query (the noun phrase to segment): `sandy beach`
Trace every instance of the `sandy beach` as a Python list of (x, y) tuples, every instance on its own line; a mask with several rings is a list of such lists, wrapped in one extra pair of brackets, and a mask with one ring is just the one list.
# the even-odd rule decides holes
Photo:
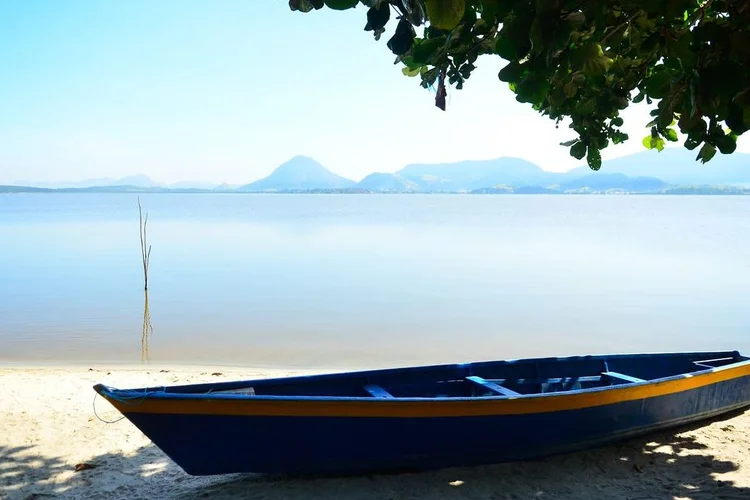
[[(0, 368), (0, 499), (37, 499), (70, 498), (95, 499), (219, 499), (242, 498), (326, 499), (333, 498), (372, 499), (458, 498), (485, 499), (609, 499), (636, 500), (659, 499), (750, 499), (750, 412), (736, 413), (705, 423), (597, 449), (538, 461), (471, 468), (456, 468), (427, 473), (338, 478), (297, 478), (244, 475), (189, 477), (125, 419), (107, 425), (94, 415), (110, 422), (121, 416), (102, 398), (95, 398), (92, 386), (98, 382), (125, 387), (287, 375), (300, 372), (210, 367), (85, 367)], [(76, 464), (91, 464), (93, 468), (76, 472)]]

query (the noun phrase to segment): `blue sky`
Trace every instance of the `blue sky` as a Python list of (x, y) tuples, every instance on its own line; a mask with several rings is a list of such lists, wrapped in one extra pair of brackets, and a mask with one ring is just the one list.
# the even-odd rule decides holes
[[(556, 130), (553, 122), (517, 101), (496, 73), (506, 62), (496, 57), (485, 57), (462, 91), (450, 90), (447, 112), (434, 107), (433, 93), (420, 87), (417, 79), (404, 77), (385, 44), (388, 34), (378, 42), (364, 28), (365, 7), (343, 12), (323, 10), (306, 14), (290, 11), (286, 0), (154, 0), (103, 1), (11, 0), (0, 2), (0, 182), (74, 180), (145, 173), (157, 181), (201, 180), (235, 183), (249, 182), (270, 173), (277, 165), (297, 154), (312, 156), (335, 172), (357, 180), (373, 171), (393, 172), (409, 163), (520, 156), (548, 170), (565, 170), (580, 164), (557, 143), (574, 137), (565, 125)], [(646, 134), (647, 113), (635, 107), (624, 114), (631, 141), (606, 151), (605, 158), (641, 151), (640, 139)], [(745, 139), (737, 150), (750, 151)]]

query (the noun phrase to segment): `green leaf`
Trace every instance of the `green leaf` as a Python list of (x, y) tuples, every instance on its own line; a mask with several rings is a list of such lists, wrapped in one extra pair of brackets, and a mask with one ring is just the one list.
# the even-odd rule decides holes
[(544, 15), (557, 14), (560, 6), (559, 4), (559, 0), (535, 0), (535, 11), (537, 15)]
[(502, 33), (497, 36), (494, 43), (493, 52), (504, 59), (509, 60), (515, 59), (518, 55), (519, 47), (512, 38), (505, 34)]
[(324, 2), (323, 0), (289, 0), (289, 4), (290, 10), (295, 11), (299, 11), (304, 13), (309, 12), (314, 9), (322, 9)]
[(624, 142), (629, 138), (628, 134), (621, 132), (614, 132), (612, 135), (612, 140), (614, 144), (620, 144)]
[(741, 134), (747, 131), (750, 127), (745, 122), (746, 111), (749, 118), (750, 116), (750, 108), (743, 108), (739, 106), (734, 102), (730, 102), (728, 106), (728, 115), (725, 121), (726, 125), (734, 132)]
[(575, 139), (571, 140), (560, 143), (560, 145), (567, 147), (569, 147), (579, 142), (579, 139)]
[(602, 75), (606, 73), (612, 65), (613, 61), (612, 59), (604, 56), (599, 56), (601, 57), (591, 58), (586, 60), (583, 65), (583, 72), (588, 76), (593, 76)]
[(529, 34), (529, 38), (531, 42), (532, 46), (532, 53), (543, 53), (546, 43), (546, 39), (545, 32), (544, 28), (542, 24), (539, 20), (539, 18), (535, 18), (532, 23)]
[(736, 148), (736, 139), (730, 135), (725, 135), (720, 137), (715, 140), (716, 145), (722, 154), (730, 154), (734, 152)]
[(649, 135), (644, 138), (642, 142), (643, 146), (650, 150), (655, 149), (660, 152), (664, 149), (665, 143), (663, 139), (659, 137), (654, 137), (653, 135)]
[(600, 150), (596, 148), (591, 147), (588, 149), (587, 162), (591, 169), (597, 171), (601, 168), (601, 155)]
[(563, 21), (558, 23), (554, 30), (553, 37), (553, 50), (563, 50), (568, 44), (570, 39), (572, 28), (571, 22)]
[(325, 5), (330, 8), (334, 10), (345, 10), (356, 7), (360, 0), (324, 0)]
[(697, 146), (701, 144), (702, 140), (700, 140), (694, 137), (687, 137), (684, 143), (684, 147), (689, 150), (694, 150)]
[[(672, 110), (668, 106), (664, 105), (659, 111), (657, 117), (659, 125), (663, 127), (667, 127), (671, 125), (674, 120), (674, 114)], [(661, 103), (662, 105), (666, 100)]]
[(684, 133), (688, 133), (693, 136), (697, 137), (698, 135), (702, 135), (706, 133), (707, 127), (706, 123), (701, 117), (697, 116), (690, 116), (682, 115), (678, 122), (680, 129)]
[(575, 113), (582, 115), (590, 115), (594, 113), (596, 109), (596, 98), (592, 97), (578, 104), (575, 108)]
[(404, 19), (401, 19), (398, 24), (395, 33), (387, 43), (388, 48), (395, 54), (400, 56), (409, 51), (412, 46), (415, 37), (415, 33), (414, 29), (410, 23)]
[(669, 141), (674, 142), (678, 141), (678, 135), (677, 133), (674, 129), (668, 128), (666, 129), (665, 129), (663, 134), (665, 138)]
[(624, 122), (624, 120), (620, 117), (616, 117), (611, 122), (613, 126), (619, 127), (623, 126)]
[(407, 65), (407, 67), (402, 68), (402, 73), (406, 76), (410, 77), (414, 77), (422, 73), (424, 66), (419, 67), (414, 69), (410, 69)]
[(451, 30), (457, 26), (464, 15), (466, 4), (466, 0), (425, 0), (427, 16), (431, 25), (444, 30)]
[(568, 98), (573, 98), (577, 94), (578, 88), (577, 84), (576, 83), (571, 81), (564, 85), (563, 89), (565, 97)]
[(700, 160), (704, 164), (711, 160), (715, 156), (716, 152), (716, 148), (712, 145), (708, 144), (704, 144), (696, 158), (696, 160)]
[(582, 26), (586, 20), (586, 17), (584, 13), (579, 11), (573, 11), (564, 18), (569, 22), (570, 22), (573, 29), (576, 29)]
[(583, 142), (576, 142), (570, 149), (570, 155), (574, 157), (579, 160), (583, 159), (586, 155), (587, 147)]
[(436, 39), (416, 39), (411, 49), (411, 54), (414, 61), (423, 64), (431, 63), (433, 57), (438, 50), (446, 44), (446, 37), (441, 37)]
[(750, 106), (750, 89), (744, 91), (737, 94), (732, 100), (734, 102), (744, 107)]
[(534, 104), (540, 104), (545, 98), (549, 90), (549, 83), (541, 77), (537, 75), (532, 75), (518, 83), (517, 89), (517, 100), (520, 102), (526, 102)]
[(654, 74), (645, 80), (645, 87), (649, 97), (659, 99), (664, 97), (669, 90), (672, 76), (667, 70), (663, 70), (654, 73)]
[(508, 3), (503, 0), (482, 0), (481, 3), (482, 9), (481, 14), (481, 18), (486, 21), (492, 23), (497, 18), (500, 11), (500, 6), (501, 2)]
[(413, 58), (411, 56), (407, 55), (401, 58), (401, 62), (410, 70), (419, 69), (422, 65), (421, 63), (417, 62), (415, 62)]
[(301, 12), (309, 12), (314, 9), (323, 9), (323, 0), (289, 0), (289, 9), (293, 11), (297, 10)]
[(696, 55), (691, 46), (692, 34), (690, 31), (685, 30), (676, 40), (672, 41), (668, 38), (668, 53), (679, 60), (683, 69), (691, 68), (695, 63)]
[(376, 31), (385, 27), (390, 17), (390, 4), (383, 2), (369, 9), (367, 13), (367, 23), (364, 29), (366, 31)]
[(500, 70), (498, 74), (498, 78), (502, 81), (507, 82), (517, 82), (522, 79), (526, 71), (525, 67), (517, 62), (512, 61)]
[(571, 56), (572, 62), (582, 68), (584, 74), (588, 76), (595, 76), (605, 74), (613, 64), (613, 60), (603, 54), (602, 46), (597, 43), (587, 43), (575, 51)]

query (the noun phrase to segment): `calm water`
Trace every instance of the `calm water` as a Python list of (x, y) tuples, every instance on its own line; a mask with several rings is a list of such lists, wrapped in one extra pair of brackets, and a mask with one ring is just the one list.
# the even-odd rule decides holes
[[(149, 236), (152, 246), (149, 303), (153, 329), (148, 344), (151, 363), (218, 363), (273, 366), (371, 366), (581, 353), (750, 348), (750, 197), (463, 196), (185, 195), (141, 195), (142, 206), (149, 214)], [(0, 362), (140, 363), (144, 301), (136, 195), (42, 194), (38, 195), (0, 195)]]

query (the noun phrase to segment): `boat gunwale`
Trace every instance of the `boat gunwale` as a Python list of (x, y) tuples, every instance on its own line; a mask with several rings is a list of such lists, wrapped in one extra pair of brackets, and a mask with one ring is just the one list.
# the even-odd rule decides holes
[[(377, 398), (370, 396), (289, 395), (257, 395), (234, 393), (165, 392), (165, 388), (172, 387), (191, 388), (241, 384), (249, 386), (259, 383), (267, 384), (274, 382), (292, 383), (315, 379), (363, 376), (374, 376), (414, 369), (437, 369), (472, 365), (477, 363), (463, 363), (377, 370), (358, 371), (287, 377), (222, 382), (218, 383), (158, 386), (130, 389), (120, 389), (100, 384), (94, 386), (95, 391), (109, 400), (119, 401), (123, 399), (138, 401), (151, 400), (261, 402), (351, 402), (386, 405), (405, 403), (425, 403), (430, 402), (455, 403), (498, 401), (523, 401), (558, 398), (600, 393), (614, 393), (630, 389), (648, 386), (655, 387), (686, 379), (693, 379), (717, 373), (738, 370), (750, 366), (750, 358), (716, 367), (703, 369), (660, 378), (620, 384), (554, 392), (525, 394), (510, 396), (495, 394), (480, 396), (448, 396), (426, 397), (415, 396), (384, 398)], [(492, 362), (486, 364), (519, 361), (595, 359), (599, 356), (572, 356), (564, 358), (525, 358), (518, 360), (505, 360)], [(664, 353), (667, 357), (671, 354), (688, 356), (692, 354), (716, 354), (743, 357), (737, 350), (728, 352)], [(617, 358), (646, 356), (649, 354), (620, 354), (600, 357), (609, 360)], [(704, 384), (710, 385), (724, 380)]]

